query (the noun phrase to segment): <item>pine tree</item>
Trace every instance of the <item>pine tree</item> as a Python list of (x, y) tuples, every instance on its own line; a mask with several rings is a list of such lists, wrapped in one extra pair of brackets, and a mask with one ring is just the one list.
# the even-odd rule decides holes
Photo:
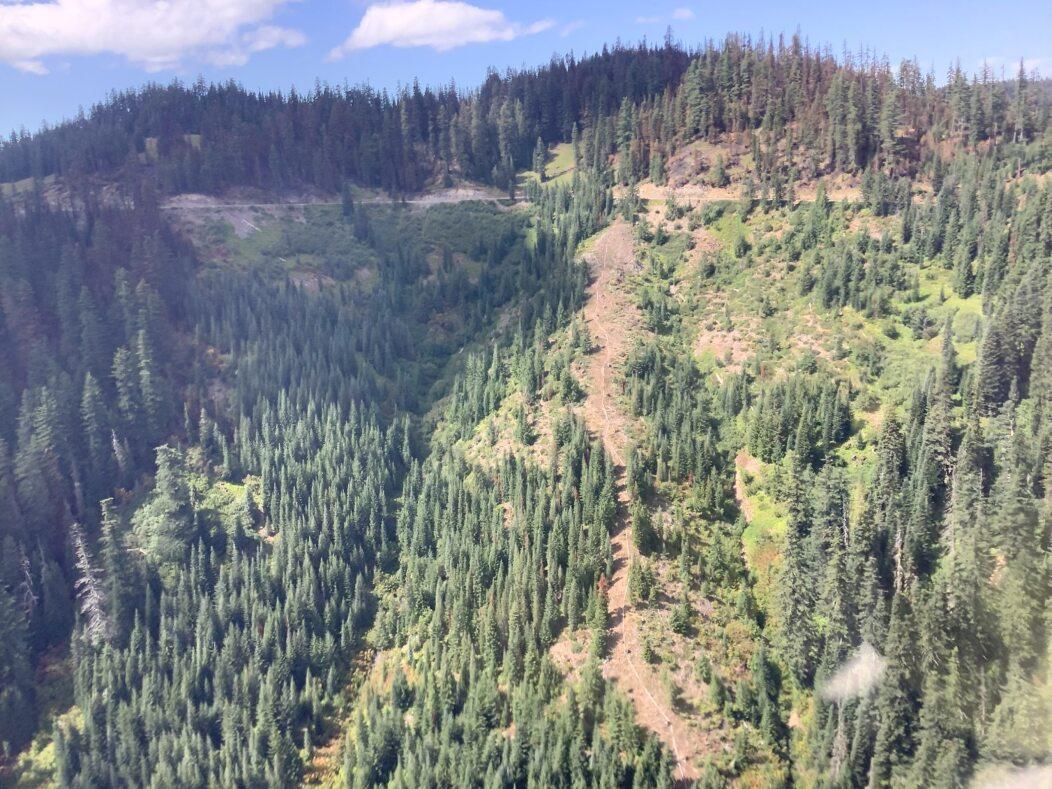
[(787, 498), (789, 507), (782, 575), (780, 582), (783, 638), (783, 649), (789, 667), (800, 684), (809, 684), (815, 667), (818, 639), (814, 621), (815, 591), (816, 586), (809, 546), (811, 526), (807, 505), (805, 471), (801, 460), (795, 454)]
[(155, 362), (153, 349), (146, 329), (139, 331), (136, 351), (138, 362), (139, 388), (145, 419), (147, 434), (152, 439), (160, 438), (169, 417), (168, 397), (165, 391), (164, 382)]
[(112, 625), (114, 634), (118, 639), (130, 628), (136, 581), (130, 565), (130, 556), (121, 543), (118, 518), (114, 510), (114, 503), (112, 499), (107, 499), (101, 502), (102, 513), (101, 546), (100, 558), (105, 589), (104, 597), (108, 608), (108, 618)]
[(540, 137), (538, 137), (535, 144), (532, 157), (532, 168), (540, 180), (543, 184), (547, 179), (546, 167), (547, 149)]
[(15, 602), (4, 588), (0, 587), (0, 744), (15, 749), (20, 748), (31, 737), (35, 724), (36, 713), (32, 672), (26, 635), (26, 625), (24, 616), (17, 608)]
[(161, 446), (156, 449), (157, 470), (153, 495), (148, 503), (137, 512), (133, 520), (137, 536), (150, 554), (161, 561), (172, 561), (182, 558), (190, 545), (196, 531), (195, 519), (192, 512), (182, 455), (178, 450), (168, 446)]
[(121, 347), (115, 353), (112, 371), (112, 375), (116, 385), (117, 395), (117, 402), (125, 431), (129, 435), (138, 438), (142, 433), (144, 418), (139, 376), (132, 353), (125, 347)]
[(915, 639), (916, 625), (911, 604), (906, 594), (897, 594), (893, 600), (886, 649), (887, 666), (877, 692), (875, 711), (878, 722), (869, 779), (872, 785), (884, 785), (892, 781), (909, 764), (915, 749), (916, 714), (919, 706), (919, 659)]
[(1048, 729), (1039, 723), (1047, 714), (1047, 702), (1042, 700), (1039, 688), (1026, 677), (1018, 661), (1013, 661), (1007, 673), (1007, 681), (999, 703), (992, 716), (982, 746), (983, 755), (990, 760), (1019, 764), (1032, 763), (1043, 758), (1048, 751), (1049, 743)]

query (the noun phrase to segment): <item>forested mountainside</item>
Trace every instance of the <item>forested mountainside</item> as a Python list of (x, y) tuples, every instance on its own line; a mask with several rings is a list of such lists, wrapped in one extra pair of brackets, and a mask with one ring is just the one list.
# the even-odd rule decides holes
[(0, 144), (0, 779), (13, 785), (720, 785), (963, 786), (1048, 767), (1052, 754), (1050, 551), (1052, 520), (1052, 113), (1048, 86), (1021, 71), (1013, 80), (923, 75), (914, 64), (838, 58), (800, 43), (734, 38), (697, 48), (630, 46), (487, 79), (477, 91), (415, 87), (395, 95), (320, 86), (308, 95), (252, 94), (235, 85), (153, 86), (113, 97), (80, 119)]
[[(60, 175), (75, 180), (91, 175), (118, 176), (131, 183), (146, 177), (165, 192), (212, 191), (243, 184), (280, 189), (310, 184), (335, 192), (348, 180), (398, 193), (413, 192), (452, 173), (513, 189), (517, 172), (530, 168), (545, 146), (579, 137), (581, 160), (596, 167), (620, 151), (620, 175), (661, 180), (668, 155), (683, 141), (748, 131), (755, 147), (755, 180), (783, 183), (841, 171), (858, 172), (875, 163), (889, 172), (912, 175), (962, 143), (972, 148), (991, 141), (1021, 143), (1041, 138), (1049, 108), (1047, 84), (1029, 85), (1023, 72), (1010, 82), (967, 76), (957, 65), (942, 88), (914, 63), (904, 62), (896, 71), (877, 58), (836, 60), (827, 50), (810, 49), (796, 36), (790, 42), (731, 38), (686, 51), (668, 42), (662, 47), (620, 47), (577, 60), (570, 56), (537, 70), (490, 76), (475, 91), (414, 86), (393, 97), (367, 88), (316, 87), (310, 94), (253, 94), (235, 85), (154, 86), (116, 95), (74, 121), (32, 134), (13, 135), (0, 146), (0, 181)], [(1029, 153), (1047, 168), (1047, 146)]]

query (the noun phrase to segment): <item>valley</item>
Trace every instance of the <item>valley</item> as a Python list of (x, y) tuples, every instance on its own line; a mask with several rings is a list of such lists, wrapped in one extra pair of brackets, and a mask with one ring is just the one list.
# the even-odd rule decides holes
[(150, 86), (69, 126), (0, 144), (0, 778), (5, 786), (983, 786), (1048, 769), (1052, 392), (1052, 113), (1046, 84), (1028, 79), (977, 82), (958, 72), (938, 87), (904, 66), (838, 60), (822, 49), (733, 37), (695, 49), (640, 45), (490, 78), (484, 91), (420, 89), (382, 97), (362, 88), (319, 88), (307, 98)]

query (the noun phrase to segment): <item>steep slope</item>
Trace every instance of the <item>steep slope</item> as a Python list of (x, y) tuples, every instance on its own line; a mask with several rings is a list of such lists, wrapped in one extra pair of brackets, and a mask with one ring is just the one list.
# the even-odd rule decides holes
[[(993, 529), (1048, 535), (1047, 466), (1044, 392), (997, 380), (1007, 370), (1026, 379), (1018, 364), (1046, 346), (1032, 338), (1048, 331), (1048, 246), (1024, 226), (1048, 216), (1049, 189), (1039, 179), (1016, 181), (1010, 169), (962, 157), (945, 179), (935, 201), (925, 187), (889, 207), (869, 183), (845, 201), (830, 200), (823, 189), (792, 206), (748, 200), (691, 203), (689, 192), (671, 191), (638, 207), (635, 255), (644, 263), (628, 285), (652, 334), (650, 351), (632, 356), (628, 368), (644, 371), (626, 393), (648, 428), (637, 432), (654, 516), (668, 500), (677, 520), (660, 527), (662, 547), (652, 561), (667, 591), (675, 581), (659, 571), (670, 558), (695, 562), (692, 539), (735, 548), (746, 568), (726, 591), (710, 572), (731, 558), (702, 551), (701, 572), (689, 571), (715, 604), (715, 617), (703, 616), (690, 640), (727, 686), (719, 693), (725, 717), (740, 733), (751, 726), (804, 785), (827, 780), (923, 783), (934, 776), (969, 776), (977, 752), (994, 761), (1009, 753), (1037, 755), (1048, 744), (961, 698), (952, 703), (1004, 728), (997, 736), (965, 725), (956, 730), (968, 745), (952, 766), (932, 761), (949, 750), (937, 687), (1017, 661), (1007, 631), (985, 630), (1000, 657), (991, 662), (974, 654), (976, 634), (961, 625), (961, 595), (1040, 629), (1038, 610), (1047, 610), (1047, 586), (1029, 586), (1029, 602), (1007, 602), (1008, 576), (1033, 565), (999, 538), (974, 532), (977, 518)], [(725, 460), (722, 484), (725, 501), (691, 529), (691, 498), (711, 493), (676, 469), (690, 453), (678, 401), (699, 388), (707, 394)], [(1029, 635), (1021, 641), (1031, 679), (1006, 687), (999, 703), (1036, 723), (1047, 718), (1049, 694)], [(979, 502), (1006, 501), (1006, 477), (990, 485), (974, 476), (1011, 474), (1033, 473), (1011, 515), (971, 509)], [(999, 343), (1012, 309), (1027, 326), (1018, 357)], [(844, 679), (869, 648), (878, 650), (875, 664)], [(941, 624), (912, 625), (935, 612), (957, 611)], [(740, 766), (719, 765), (724, 778), (740, 777)], [(893, 744), (887, 739), (896, 724), (909, 733)], [(708, 635), (719, 618), (720, 648)], [(906, 749), (915, 756), (891, 767)]]
[(642, 329), (639, 312), (626, 287), (626, 278), (637, 272), (631, 226), (619, 219), (592, 240), (585, 256), (591, 274), (584, 311), (585, 323), (596, 347), (589, 359), (585, 401), (581, 407), (586, 423), (594, 434), (598, 435), (614, 461), (618, 507), (614, 531), (611, 537), (614, 573), (607, 588), (610, 611), (609, 637), (603, 671), (633, 700), (637, 720), (659, 736), (675, 757), (677, 779), (691, 782), (699, 776), (694, 758), (705, 749), (701, 736), (690, 728), (666, 700), (661, 700), (657, 672), (643, 662), (637, 613), (629, 597), (629, 569), (636, 559), (628, 513), (629, 497), (624, 473), (633, 429), (618, 394), (631, 345), (638, 339)]
[[(962, 785), (984, 770), (1047, 761), (1052, 485), (1052, 210), (1049, 93), (1022, 71), (1014, 81), (969, 80), (958, 67), (939, 88), (910, 64), (840, 61), (795, 39), (776, 43), (733, 36), (689, 52), (673, 45), (613, 49), (487, 80), (479, 91), (318, 89), (308, 96), (253, 95), (235, 86), (154, 87), (113, 97), (81, 121), (0, 141), (0, 585), (0, 779), (77, 784), (291, 785), (303, 780), (372, 785), (660, 785), (696, 777), (702, 785)], [(526, 204), (492, 204), (521, 190)]]

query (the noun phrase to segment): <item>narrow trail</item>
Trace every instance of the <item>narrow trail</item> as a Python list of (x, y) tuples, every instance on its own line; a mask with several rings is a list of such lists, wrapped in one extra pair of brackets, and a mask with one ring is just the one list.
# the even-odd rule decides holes
[(638, 615), (629, 600), (628, 572), (635, 554), (628, 514), (629, 497), (626, 484), (625, 455), (628, 444), (629, 421), (616, 402), (611, 386), (612, 369), (628, 356), (630, 331), (638, 322), (638, 309), (617, 285), (623, 275), (635, 265), (631, 229), (619, 220), (601, 234), (588, 257), (593, 278), (589, 288), (590, 297), (584, 309), (586, 323), (599, 349), (590, 359), (590, 380), (584, 410), (585, 421), (600, 438), (615, 464), (618, 509), (615, 533), (611, 537), (614, 571), (608, 589), (610, 607), (609, 651), (604, 666), (604, 676), (620, 684), (634, 703), (638, 721), (657, 735), (673, 753), (677, 764), (676, 778), (685, 784), (698, 777), (692, 759), (700, 752), (701, 740), (666, 702), (656, 697), (651, 689), (660, 685), (657, 673), (642, 660)]

